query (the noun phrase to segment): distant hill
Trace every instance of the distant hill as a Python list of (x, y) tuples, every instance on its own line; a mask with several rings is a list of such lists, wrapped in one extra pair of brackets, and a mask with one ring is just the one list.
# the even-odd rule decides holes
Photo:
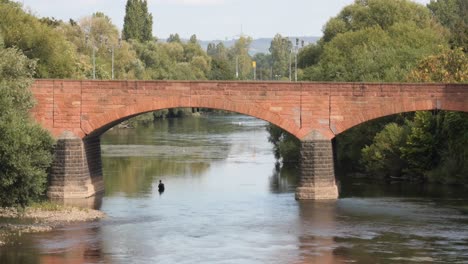
[[(251, 47), (249, 52), (252, 56), (253, 55), (257, 53), (268, 53), (272, 39), (273, 38), (261, 38), (257, 39), (254, 39), (251, 45)], [(215, 40), (209, 41), (199, 40), (199, 43), (205, 51), (209, 43), (218, 43), (223, 42), (223, 43), (226, 47), (230, 47), (234, 45), (236, 39), (233, 39), (229, 40)], [(306, 45), (310, 43), (315, 43), (320, 37), (307, 36), (304, 36), (300, 37), (289, 37), (294, 46), (297, 38), (301, 39), (299, 40), (304, 40), (305, 44)]]

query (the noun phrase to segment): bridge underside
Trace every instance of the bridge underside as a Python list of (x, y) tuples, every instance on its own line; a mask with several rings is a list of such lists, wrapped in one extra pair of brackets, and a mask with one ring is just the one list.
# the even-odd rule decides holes
[[(82, 139), (74, 135), (70, 132), (66, 132), (61, 135), (57, 142), (48, 191), (48, 197), (54, 199), (72, 199), (87, 198), (104, 191), (101, 155), (100, 140), (98, 136), (89, 137)], [(333, 158), (332, 145), (331, 140), (314, 140), (302, 141), (301, 148), (301, 166), (300, 183), (296, 191), (296, 199), (303, 200), (338, 199), (338, 190), (335, 181)]]
[(200, 107), (217, 109), (240, 113), (262, 119), (278, 126), (302, 140), (301, 181), (296, 193), (296, 199), (335, 199), (338, 195), (334, 174), (331, 141), (334, 137), (350, 128), (373, 119), (398, 113), (432, 109), (468, 112), (468, 90), (466, 84), (434, 84), (378, 83), (308, 83), (274, 82), (146, 81), (99, 81), (77, 80), (36, 80), (31, 89), (38, 103), (32, 112), (34, 118), (59, 139), (50, 181), (49, 196), (67, 198), (88, 197), (103, 190), (99, 137), (101, 133), (114, 124), (129, 117), (156, 110), (181, 107)]

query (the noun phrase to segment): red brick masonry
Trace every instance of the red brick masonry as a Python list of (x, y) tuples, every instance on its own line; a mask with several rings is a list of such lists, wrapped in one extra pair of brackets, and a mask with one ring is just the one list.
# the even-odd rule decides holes
[(178, 107), (199, 107), (221, 109), (240, 113), (259, 118), (280, 126), (302, 140), (313, 134), (329, 139), (350, 128), (366, 121), (391, 114), (421, 110), (440, 109), (468, 112), (468, 84), (462, 84), (347, 83), (271, 82), (155, 81), (114, 81), (36, 80), (31, 88), (38, 104), (33, 111), (34, 118), (57, 137), (67, 129), (83, 139), (87, 134), (101, 133), (119, 122), (133, 116), (146, 112), (162, 109)]
[[(31, 88), (38, 105), (31, 111), (35, 119), (60, 139), (57, 152), (52, 174), (54, 181), (49, 188), (49, 195), (55, 197), (85, 197), (102, 190), (102, 178), (99, 142), (99, 136), (108, 129), (124, 120), (142, 113), (168, 108), (183, 107), (211, 108), (232, 111), (262, 119), (281, 127), (302, 140), (302, 162), (301, 182), (296, 194), (297, 199), (332, 199), (338, 196), (334, 177), (331, 141), (336, 135), (352, 127), (373, 119), (397, 113), (436, 109), (468, 112), (468, 84), (352, 83), (270, 82), (162, 81), (122, 81), (36, 80)], [(71, 151), (70, 146), (82, 148)], [(80, 145), (74, 141), (81, 138)]]

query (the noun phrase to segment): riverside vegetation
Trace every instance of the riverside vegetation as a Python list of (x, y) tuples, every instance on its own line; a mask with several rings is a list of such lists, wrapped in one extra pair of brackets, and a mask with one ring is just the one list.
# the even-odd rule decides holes
[[(47, 180), (47, 172), (52, 159), (53, 139), (48, 133), (30, 120), (28, 113), (34, 102), (28, 88), (34, 78), (111, 79), (113, 75), (115, 79), (160, 80), (236, 80), (236, 60), (238, 67), (238, 80), (252, 79), (252, 60), (257, 62), (257, 80), (288, 80), (291, 51), (294, 46), (289, 39), (277, 34), (272, 41), (269, 54), (249, 54), (250, 37), (242, 36), (229, 48), (220, 43), (210, 43), (206, 51), (201, 48), (195, 35), (183, 41), (178, 34), (172, 34), (165, 42), (152, 35), (152, 16), (148, 11), (147, 0), (127, 0), (122, 37), (108, 16), (100, 11), (78, 20), (61, 21), (53, 18), (39, 18), (23, 10), (21, 4), (8, 0), (0, 0), (0, 135), (0, 206), (24, 206), (43, 197)], [(446, 82), (468, 82), (467, 38), (467, 3), (463, 0), (437, 0), (425, 6), (406, 0), (356, 0), (325, 25), (323, 37), (316, 43), (300, 48), (298, 56), (298, 78), (305, 81)], [(429, 112), (408, 113), (382, 119), (350, 129), (336, 138), (337, 164), (346, 171), (364, 171), (383, 177), (398, 177), (446, 183), (467, 183), (468, 167), (467, 163), (468, 123), (467, 113)], [(285, 164), (297, 164), (299, 157), (299, 140), (276, 127), (269, 125), (270, 139), (274, 143), (275, 156)], [(183, 115), (184, 110), (165, 110), (141, 115), (129, 122), (133, 125), (149, 122), (158, 117)]]
[[(384, 82), (431, 82), (468, 83), (467, 33), (468, 35), (468, 2), (461, 0), (446, 0), (432, 1), (426, 6), (403, 0), (370, 0), (358, 1), (346, 7), (324, 26), (324, 36), (316, 43), (303, 48), (299, 54), (300, 74), (303, 80), (317, 81)], [(442, 111), (405, 113), (380, 119), (352, 128), (337, 136), (335, 140), (337, 167), (340, 172), (366, 174), (372, 178), (394, 179), (451, 184), (468, 184), (468, 114)], [(299, 144), (297, 139), (272, 125), (270, 140), (275, 144), (275, 153), (288, 164), (297, 165)]]

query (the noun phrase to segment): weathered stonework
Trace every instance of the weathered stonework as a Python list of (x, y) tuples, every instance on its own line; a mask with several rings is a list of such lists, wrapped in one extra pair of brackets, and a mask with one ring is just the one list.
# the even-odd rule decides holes
[(57, 80), (49, 80), (37, 80), (32, 84), (31, 90), (37, 102), (32, 114), (35, 120), (57, 137), (70, 130), (75, 137), (59, 139), (49, 190), (49, 197), (86, 197), (102, 190), (102, 179), (99, 136), (107, 130), (122, 121), (139, 114), (164, 109), (183, 107), (192, 108), (210, 108), (240, 113), (267, 121), (280, 127), (303, 141), (302, 180), (296, 194), (296, 199), (337, 199), (338, 193), (334, 179), (332, 152), (330, 141), (337, 135), (352, 127), (376, 118), (406, 112), (435, 109), (468, 112), (468, 84), (388, 83), (327, 83), (305, 82), (256, 82), (224, 81), (133, 81)]
[(301, 141), (301, 176), (299, 186), (296, 191), (296, 200), (311, 200), (338, 199), (338, 189), (335, 180), (332, 143), (330, 140), (314, 140), (312, 141)]
[(64, 132), (57, 141), (52, 169), (50, 176), (48, 190), (47, 194), (49, 198), (56, 199), (81, 198), (86, 198), (94, 195), (104, 190), (101, 168), (100, 145), (99, 138), (88, 139), (83, 141), (81, 138), (77, 137), (70, 132)]

